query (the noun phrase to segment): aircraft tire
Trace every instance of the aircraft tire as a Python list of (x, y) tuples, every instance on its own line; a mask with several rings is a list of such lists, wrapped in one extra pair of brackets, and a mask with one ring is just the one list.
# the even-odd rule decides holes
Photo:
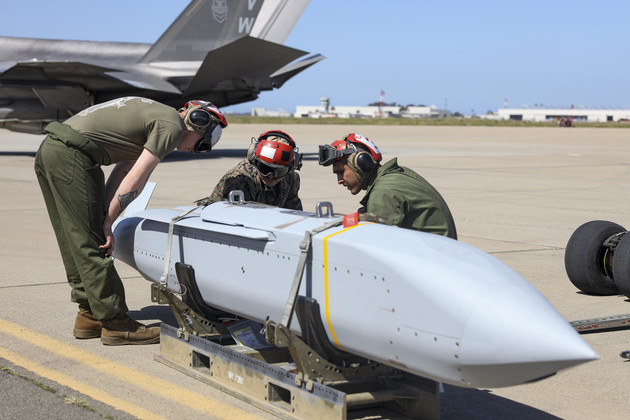
[(615, 250), (613, 258), (613, 278), (620, 292), (630, 298), (630, 235), (627, 234), (622, 237)]
[(613, 279), (613, 272), (605, 267), (612, 265), (605, 262), (612, 256), (607, 248), (602, 245), (609, 237), (626, 230), (621, 226), (612, 222), (598, 220), (588, 222), (577, 228), (569, 239), (565, 253), (565, 269), (570, 280), (577, 288), (586, 293), (596, 295), (611, 295), (618, 294), (619, 290)]

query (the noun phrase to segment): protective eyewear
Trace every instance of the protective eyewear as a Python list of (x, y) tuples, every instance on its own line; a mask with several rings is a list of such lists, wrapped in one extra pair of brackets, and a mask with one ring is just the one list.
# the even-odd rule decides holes
[(346, 147), (345, 141), (340, 144), (338, 140), (331, 145), (319, 145), (319, 164), (324, 166), (328, 166), (339, 160), (345, 156), (354, 152), (354, 150)]
[(290, 168), (285, 166), (281, 167), (273, 167), (262, 162), (258, 160), (255, 160), (254, 163), (255, 166), (259, 172), (263, 177), (278, 179), (282, 178), (288, 174)]
[[(214, 144), (216, 144), (220, 138), (222, 133), (222, 126), (215, 122), (214, 128), (211, 126), (207, 129), (204, 137), (198, 141), (196, 143), (193, 149), (193, 153), (209, 152)], [(209, 124), (209, 126), (212, 122), (212, 118)], [(197, 112), (196, 110), (192, 112)]]

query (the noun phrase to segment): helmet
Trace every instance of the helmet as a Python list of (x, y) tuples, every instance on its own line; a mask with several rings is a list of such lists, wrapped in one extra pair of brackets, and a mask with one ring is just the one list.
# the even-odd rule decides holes
[(319, 165), (328, 166), (346, 156), (350, 157), (350, 155), (357, 154), (357, 156), (350, 160), (356, 161), (356, 165), (365, 172), (371, 172), (382, 159), (382, 154), (376, 145), (366, 137), (355, 133), (350, 133), (342, 140), (333, 141), (331, 145), (319, 145)]
[(266, 177), (271, 176), (276, 179), (286, 176), (291, 169), (300, 170), (302, 156), (299, 152), (293, 139), (285, 132), (278, 130), (272, 130), (261, 134), (258, 138), (253, 138), (248, 153), (248, 159), (257, 169), (262, 176)]
[(189, 131), (193, 131), (205, 136), (195, 144), (193, 152), (208, 152), (218, 142), (221, 136), (223, 128), (228, 126), (227, 120), (223, 113), (215, 106), (209, 102), (198, 100), (191, 100), (185, 104), (180, 111), (186, 111), (184, 118), (184, 123)]
[(333, 141), (331, 145), (319, 145), (319, 165), (328, 166), (335, 162), (347, 157), (346, 163), (354, 172), (362, 184), (363, 188), (366, 188), (371, 175), (380, 165), (379, 163), (382, 159), (382, 154), (376, 145), (366, 137), (355, 133), (350, 133), (342, 140)]

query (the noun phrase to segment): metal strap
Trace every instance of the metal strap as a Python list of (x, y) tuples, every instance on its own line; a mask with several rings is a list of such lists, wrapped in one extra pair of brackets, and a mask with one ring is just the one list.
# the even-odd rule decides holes
[(303, 240), (300, 244), (301, 253), (296, 270), (283, 316), (281, 324), (289, 328), (292, 317), (294, 311), (297, 298), (300, 287), (307, 258), (311, 248), (312, 236), (325, 230), (342, 224), (342, 220), (335, 220), (319, 227), (311, 231), (306, 231)]
[(160, 279), (160, 284), (166, 286), (167, 282), (168, 274), (170, 266), (170, 262), (174, 224), (185, 217), (189, 214), (196, 210), (202, 206), (198, 206), (183, 214), (172, 218), (169, 224), (167, 247), (165, 254), (165, 264), (163, 273)]

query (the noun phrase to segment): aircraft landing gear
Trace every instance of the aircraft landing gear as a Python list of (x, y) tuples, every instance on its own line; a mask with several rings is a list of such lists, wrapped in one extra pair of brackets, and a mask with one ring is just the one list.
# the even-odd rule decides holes
[(587, 294), (600, 295), (612, 295), (623, 293), (630, 298), (630, 236), (625, 228), (613, 222), (598, 220), (588, 222), (580, 226), (572, 235), (567, 245), (565, 253), (565, 268), (570, 281), (579, 289)]
[[(598, 295), (613, 295), (621, 293), (630, 298), (630, 236), (625, 228), (613, 222), (597, 220), (585, 223), (576, 229), (570, 238), (565, 251), (565, 268), (570, 281), (579, 289), (587, 294)], [(623, 328), (628, 328), (630, 324), (630, 315), (621, 315), (611, 317), (570, 322), (579, 333), (585, 333)], [(620, 352), (620, 357), (630, 360), (630, 350)]]

